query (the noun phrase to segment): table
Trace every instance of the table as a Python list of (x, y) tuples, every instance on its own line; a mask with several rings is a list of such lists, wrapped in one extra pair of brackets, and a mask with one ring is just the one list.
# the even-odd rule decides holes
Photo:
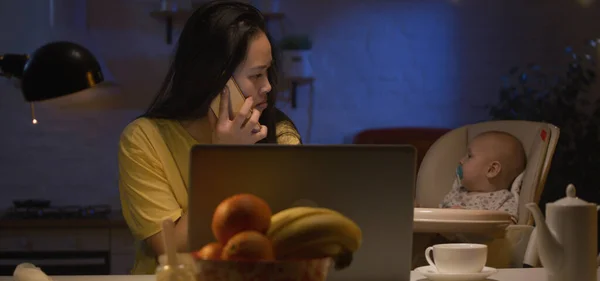
[[(547, 280), (544, 268), (531, 268), (529, 269), (500, 269), (498, 273), (492, 276), (487, 280), (491, 281), (545, 281)], [(154, 281), (155, 279), (153, 275), (108, 275), (106, 276), (50, 276), (55, 281), (79, 281), (83, 280), (88, 281)], [(411, 272), (411, 281), (424, 281), (429, 280), (417, 272)], [(0, 281), (13, 281), (12, 276), (0, 276)], [(600, 281), (599, 277), (598, 281)]]
[(498, 211), (480, 210), (450, 209), (430, 208), (414, 208), (413, 232), (418, 233), (454, 233), (458, 230), (462, 233), (477, 234), (481, 234), (491, 238), (501, 238), (505, 236), (507, 227), (512, 224), (511, 217), (508, 213)]
[[(528, 269), (499, 269), (498, 273), (489, 277), (487, 280), (490, 281), (547, 281), (545, 269), (541, 268), (530, 268)], [(422, 275), (418, 273), (413, 271), (411, 274), (411, 281), (426, 281), (429, 280)], [(63, 281), (61, 280), (55, 280), (58, 281)], [(5, 280), (0, 280), (1, 281)]]

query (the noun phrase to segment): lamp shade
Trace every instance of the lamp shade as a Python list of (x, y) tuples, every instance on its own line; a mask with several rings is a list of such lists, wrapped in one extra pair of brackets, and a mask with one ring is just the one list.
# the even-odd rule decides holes
[(75, 43), (62, 41), (50, 43), (43, 46), (36, 50), (30, 57), (24, 67), (21, 86), (25, 100), (29, 102), (40, 101), (54, 98), (74, 93), (94, 86), (104, 80), (100, 65), (97, 60), (89, 50)]

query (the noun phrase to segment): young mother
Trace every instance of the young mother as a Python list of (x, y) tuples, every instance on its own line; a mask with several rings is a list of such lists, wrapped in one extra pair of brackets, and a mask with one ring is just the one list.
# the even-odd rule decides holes
[[(277, 70), (271, 45), (265, 31), (265, 21), (261, 13), (250, 5), (234, 1), (213, 1), (202, 5), (188, 20), (180, 36), (174, 59), (160, 91), (145, 114), (128, 125), (122, 133), (119, 146), (119, 184), (121, 203), (124, 217), (136, 241), (136, 256), (132, 274), (153, 274), (157, 265), (157, 257), (164, 252), (161, 234), (161, 220), (169, 218), (176, 222), (176, 245), (181, 252), (187, 250), (188, 202), (189, 155), (193, 144), (247, 144), (262, 143), (301, 144), (300, 137), (293, 123), (280, 111), (274, 107), (276, 78)], [(230, 77), (234, 78), (247, 98), (237, 116), (229, 116), (228, 90), (223, 90)], [(209, 109), (211, 101), (221, 93), (221, 113), (217, 118)]]

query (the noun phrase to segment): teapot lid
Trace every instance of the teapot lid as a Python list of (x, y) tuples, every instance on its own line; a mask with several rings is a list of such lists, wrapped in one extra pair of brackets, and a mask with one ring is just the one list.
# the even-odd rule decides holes
[(554, 202), (549, 204), (552, 204), (566, 206), (575, 206), (588, 205), (592, 204), (577, 197), (576, 194), (576, 190), (574, 185), (573, 184), (569, 184), (566, 189), (566, 197), (565, 197)]

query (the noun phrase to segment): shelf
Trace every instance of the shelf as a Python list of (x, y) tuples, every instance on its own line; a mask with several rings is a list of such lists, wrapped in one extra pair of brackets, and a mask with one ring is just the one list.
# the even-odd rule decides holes
[(151, 17), (163, 20), (168, 18), (177, 19), (186, 18), (190, 16), (193, 12), (193, 10), (185, 10), (171, 11), (165, 10), (167, 11), (158, 10), (157, 11), (153, 11), (150, 13)]
[(150, 16), (157, 19), (166, 21), (166, 40), (167, 44), (172, 44), (172, 36), (173, 22), (174, 20), (187, 19), (193, 12), (193, 10), (179, 10), (175, 11), (163, 10), (159, 10), (150, 12)]
[(284, 79), (287, 83), (291, 84), (290, 97), (291, 101), (291, 105), (294, 110), (297, 106), (297, 87), (301, 85), (307, 84), (311, 84), (311, 86), (315, 79), (314, 77), (285, 77)]
[(265, 12), (267, 13), (262, 13), (266, 21), (273, 20), (282, 20), (285, 16), (285, 14), (281, 12)]
[(314, 82), (315, 78), (313, 77), (284, 77), (285, 80), (290, 83), (303, 84), (311, 83)]
[[(261, 12), (267, 21), (272, 20), (280, 20), (284, 18), (285, 16), (286, 15), (282, 12)], [(197, 9), (198, 8), (204, 4), (205, 3), (193, 3), (192, 6), (193, 10)]]

